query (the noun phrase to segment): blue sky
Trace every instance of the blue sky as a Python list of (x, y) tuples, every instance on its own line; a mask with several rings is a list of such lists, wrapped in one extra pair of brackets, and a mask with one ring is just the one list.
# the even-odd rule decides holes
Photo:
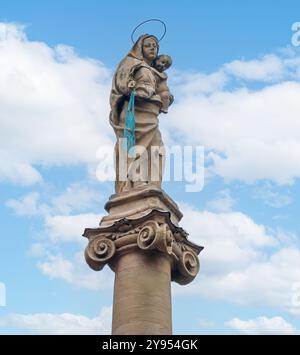
[[(104, 212), (103, 205), (113, 191), (113, 183), (97, 181), (96, 172), (103, 147), (112, 143), (114, 138), (108, 122), (108, 98), (113, 70), (131, 46), (130, 35), (136, 24), (148, 18), (161, 18), (167, 23), (168, 31), (160, 50), (173, 56), (173, 67), (169, 72), (171, 90), (175, 95), (176, 101), (169, 114), (160, 120), (165, 144), (204, 145), (206, 157), (205, 186), (201, 192), (187, 193), (183, 182), (166, 182), (165, 189), (179, 204), (185, 215), (182, 224), (190, 234), (190, 239), (206, 247), (201, 259), (201, 271), (195, 282), (186, 287), (173, 286), (173, 326), (175, 334), (300, 333), (300, 256), (299, 193), (300, 125), (298, 117), (300, 97), (300, 48), (292, 45), (292, 24), (300, 21), (300, 4), (295, 1), (253, 1), (246, 4), (236, 1), (163, 3), (153, 0), (149, 6), (138, 1), (110, 3), (95, 1), (76, 2), (68, 1), (1, 1), (0, 28), (0, 201), (2, 235), (0, 285), (6, 289), (6, 305), (0, 297), (0, 334), (109, 333), (112, 294), (113, 274), (109, 269), (98, 273), (89, 270), (82, 257), (86, 242), (80, 237), (85, 226), (96, 226)], [(146, 28), (147, 32), (160, 30), (155, 26)]]

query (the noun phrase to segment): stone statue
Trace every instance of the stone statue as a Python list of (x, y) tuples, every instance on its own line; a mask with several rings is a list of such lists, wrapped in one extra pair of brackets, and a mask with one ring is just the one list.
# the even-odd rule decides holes
[[(171, 284), (172, 280), (182, 286), (192, 282), (199, 272), (200, 266), (198, 256), (203, 248), (191, 242), (188, 238), (188, 233), (178, 225), (183, 215), (176, 204), (161, 187), (163, 169), (164, 147), (159, 129), (158, 117), (161, 112), (167, 113), (173, 99), (167, 84), (167, 75), (164, 71), (172, 65), (172, 59), (166, 55), (158, 55), (159, 42), (154, 35), (142, 35), (119, 65), (114, 76), (110, 100), (111, 107), (110, 120), (117, 138), (115, 150), (116, 164), (116, 193), (111, 196), (105, 205), (108, 214), (102, 217), (98, 228), (86, 228), (83, 235), (89, 240), (85, 252), (85, 258), (88, 264), (93, 270), (100, 271), (107, 265), (115, 272), (113, 304), (112, 335), (172, 335)], [(137, 164), (139, 168), (147, 167), (146, 172), (135, 179), (134, 171), (138, 170)], [(124, 180), (122, 167), (125, 161), (127, 166)], [(125, 137), (129, 137), (129, 144), (123, 145)]]
[(174, 96), (170, 94), (170, 91), (167, 85), (167, 82), (168, 76), (163, 72), (172, 66), (172, 59), (169, 55), (161, 54), (163, 55), (159, 55), (154, 61), (153, 64), (154, 68), (158, 70), (161, 74), (159, 75), (155, 74), (157, 80), (156, 84), (157, 84), (156, 92), (160, 97), (162, 101), (162, 105), (161, 112), (166, 113), (168, 113), (168, 109), (171, 103), (172, 104), (174, 100)]
[[(172, 59), (166, 55), (158, 56), (159, 46), (159, 41), (155, 36), (146, 34), (139, 37), (125, 58), (120, 62), (113, 79), (110, 101), (111, 106), (110, 121), (117, 138), (115, 149), (116, 181), (116, 193), (121, 193), (137, 188), (151, 185), (160, 188), (162, 179), (165, 152), (163, 143), (159, 129), (158, 115), (162, 112), (167, 113), (169, 107), (174, 100), (166, 83), (167, 75), (163, 72), (172, 64)], [(130, 96), (134, 89), (135, 95), (135, 144), (137, 148), (137, 153), (133, 156), (129, 154), (124, 155), (120, 154), (120, 150), (121, 146), (120, 141), (124, 137), (125, 119)], [(120, 172), (124, 165), (122, 159), (127, 159), (127, 169), (125, 175), (121, 179)], [(137, 168), (136, 161), (139, 160), (138, 169), (144, 169), (143, 173), (140, 172), (137, 180), (134, 174)]]

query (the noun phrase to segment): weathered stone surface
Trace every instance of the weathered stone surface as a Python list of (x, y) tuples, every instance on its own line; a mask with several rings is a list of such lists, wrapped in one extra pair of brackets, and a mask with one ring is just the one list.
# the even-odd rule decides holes
[[(89, 241), (85, 254), (86, 261), (93, 270), (100, 270), (107, 264), (115, 273), (115, 278), (112, 334), (171, 334), (172, 330), (171, 313), (171, 280), (182, 285), (190, 283), (198, 274), (200, 266), (198, 256), (203, 248), (189, 241), (186, 233), (178, 224), (181, 214), (175, 202), (163, 192), (139, 190), (131, 196), (113, 197), (106, 205), (108, 211), (114, 212), (101, 220), (100, 227), (85, 230), (84, 235)], [(139, 208), (132, 213), (130, 218), (117, 219), (123, 212), (126, 216), (126, 202), (131, 199)], [(147, 196), (152, 199), (154, 195), (157, 200), (153, 206), (162, 208), (152, 208), (143, 202)]]
[[(134, 213), (131, 218), (125, 218), (117, 219), (116, 216), (120, 216), (120, 213), (110, 215), (102, 219), (99, 228), (90, 229), (86, 229), (83, 235), (90, 240), (85, 252), (86, 261), (93, 270), (101, 270), (107, 263), (115, 272), (115, 265), (120, 255), (130, 252), (145, 251), (156, 251), (164, 254), (169, 258), (171, 265), (171, 280), (181, 284), (186, 284), (192, 281), (196, 276), (199, 271), (199, 263), (198, 256), (202, 248), (189, 241), (187, 232), (180, 227), (171, 220), (172, 214), (167, 208), (162, 209), (156, 208), (152, 209), (144, 203), (144, 209)], [(166, 195), (166, 193), (162, 193), (156, 196), (158, 206), (168, 203), (173, 209), (173, 216), (181, 216), (180, 212), (171, 198)], [(145, 191), (140, 190), (140, 195), (134, 194), (134, 202), (138, 205), (143, 203), (145, 196)], [(124, 213), (126, 213), (125, 204), (119, 210), (125, 209)], [(130, 200), (130, 195), (125, 198)], [(118, 210), (117, 205), (114, 210), (113, 211)], [(113, 222), (108, 225), (108, 221)]]
[(161, 189), (151, 185), (142, 188), (138, 188), (124, 193), (112, 195), (108, 202), (106, 203), (105, 208), (110, 215), (104, 217), (101, 222), (101, 226), (113, 224), (115, 222), (123, 218), (137, 218), (147, 214), (154, 209), (166, 211), (170, 211), (170, 217), (173, 224), (177, 225), (183, 216), (176, 203)]
[[(139, 38), (129, 52), (123, 59), (117, 67), (113, 80), (110, 98), (111, 111), (110, 116), (110, 123), (114, 130), (117, 140), (115, 148), (116, 176), (116, 194), (135, 189), (142, 184), (146, 185), (154, 184), (158, 187), (161, 187), (165, 154), (164, 146), (159, 127), (158, 115), (162, 112), (167, 113), (168, 107), (173, 103), (174, 99), (167, 85), (167, 75), (162, 69), (162, 73), (154, 67), (155, 60), (158, 59), (159, 43), (155, 36), (145, 34)], [(133, 157), (122, 157), (119, 148), (122, 143), (119, 141), (124, 138), (124, 131), (132, 133), (133, 127), (126, 127), (126, 116), (131, 94), (134, 92), (135, 98), (135, 123), (134, 132), (135, 146), (141, 148), (143, 152)], [(152, 153), (155, 146), (158, 153), (155, 159)], [(127, 168), (124, 168), (125, 159), (127, 163)], [(137, 174), (137, 169), (141, 172)], [(137, 164), (140, 168), (136, 169)]]
[[(179, 225), (182, 215), (177, 205), (161, 188), (165, 158), (165, 150), (159, 127), (158, 114), (167, 112), (174, 99), (167, 85), (167, 76), (165, 72), (173, 60), (167, 55), (159, 56), (159, 41), (154, 35), (141, 35), (124, 59), (120, 62), (113, 79), (110, 101), (111, 108), (110, 121), (115, 133), (117, 141), (115, 146), (116, 192), (105, 205), (108, 215), (103, 217), (98, 228), (86, 229), (83, 236), (89, 240), (85, 252), (85, 257), (88, 264), (92, 269), (99, 271), (107, 264), (115, 273), (112, 334), (137, 334), (151, 335), (172, 333), (171, 306), (171, 280), (185, 286), (197, 276), (200, 266), (198, 256), (203, 248), (188, 240), (188, 234)], [(133, 154), (128, 153), (134, 145)], [(128, 140), (123, 147), (124, 137)]]
[(112, 334), (122, 335), (135, 334), (145, 335), (150, 334), (163, 334), (167, 335), (172, 333), (171, 304), (171, 292), (170, 288), (171, 282), (170, 261), (167, 256), (155, 251), (148, 252), (138, 251), (123, 254), (118, 260), (115, 266), (116, 277), (115, 278)]

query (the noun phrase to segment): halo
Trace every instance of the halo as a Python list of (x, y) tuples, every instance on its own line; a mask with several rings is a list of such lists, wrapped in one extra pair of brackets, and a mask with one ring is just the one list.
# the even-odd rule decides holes
[(131, 35), (131, 39), (134, 44), (135, 42), (133, 37), (137, 29), (143, 25), (144, 24), (150, 22), (159, 22), (163, 25), (164, 29), (164, 32), (160, 39), (158, 40), (159, 42), (165, 37), (167, 30), (166, 24), (162, 20), (156, 19), (151, 19), (144, 21), (139, 24), (139, 25), (135, 27)]

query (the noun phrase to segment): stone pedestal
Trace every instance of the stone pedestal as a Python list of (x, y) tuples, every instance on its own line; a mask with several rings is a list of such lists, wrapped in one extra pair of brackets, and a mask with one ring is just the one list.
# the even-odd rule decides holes
[(171, 307), (171, 280), (183, 285), (190, 283), (195, 278), (199, 271), (199, 262), (198, 255), (203, 248), (194, 244), (187, 239), (187, 233), (178, 225), (182, 215), (176, 204), (166, 193), (159, 189), (149, 187), (145, 189), (139, 189), (120, 195), (113, 195), (105, 206), (109, 214), (101, 220), (99, 228), (85, 230), (84, 235), (89, 241), (85, 254), (86, 261), (91, 268), (99, 272), (107, 263), (115, 273), (112, 334), (119, 335), (145, 335), (172, 334)]

